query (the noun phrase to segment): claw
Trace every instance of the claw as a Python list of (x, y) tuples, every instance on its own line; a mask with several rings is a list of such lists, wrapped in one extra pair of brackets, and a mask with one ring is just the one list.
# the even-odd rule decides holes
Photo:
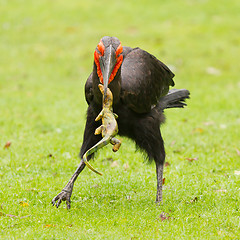
[(58, 195), (53, 198), (52, 203), (53, 207), (54, 205), (58, 208), (60, 205), (62, 201), (66, 201), (67, 209), (70, 209), (71, 206), (70, 203), (71, 202), (70, 199), (72, 192), (72, 188), (71, 190), (67, 190), (63, 189)]
[(56, 205), (57, 209), (61, 203), (61, 201), (63, 200), (59, 199)]
[(55, 200), (53, 199), (51, 202), (53, 207), (55, 204)]
[(67, 207), (67, 209), (70, 209), (71, 208), (70, 204), (70, 200), (68, 201), (66, 201)]

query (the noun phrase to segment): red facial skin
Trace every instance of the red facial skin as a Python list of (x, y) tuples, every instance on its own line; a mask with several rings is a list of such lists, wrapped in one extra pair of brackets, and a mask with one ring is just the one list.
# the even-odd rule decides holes
[[(98, 51), (96, 50), (95, 49), (94, 56), (94, 60), (97, 67), (97, 73), (99, 77), (101, 83), (103, 84), (103, 77), (102, 72), (100, 66), (99, 57), (103, 56), (104, 55), (105, 47), (102, 42), (101, 39), (97, 47)], [(123, 50), (123, 46), (122, 48), (121, 42), (116, 51), (116, 60), (117, 60), (114, 68), (110, 76), (108, 84), (113, 80), (116, 74), (122, 63), (123, 59), (123, 55), (121, 55), (121, 54)], [(97, 52), (99, 51), (100, 53)]]

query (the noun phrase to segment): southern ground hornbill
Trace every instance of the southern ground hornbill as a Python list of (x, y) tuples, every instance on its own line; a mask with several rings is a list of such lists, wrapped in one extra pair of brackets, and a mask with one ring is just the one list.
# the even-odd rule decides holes
[[(94, 61), (93, 70), (86, 82), (85, 89), (85, 95), (88, 106), (86, 123), (83, 142), (80, 152), (81, 159), (85, 152), (102, 139), (100, 135), (94, 135), (95, 129), (99, 127), (100, 123), (95, 121), (96, 117), (102, 109), (102, 94), (97, 86), (100, 83), (104, 84), (105, 94), (108, 86), (113, 94), (113, 110), (118, 116), (119, 135), (125, 136), (135, 141), (136, 145), (147, 154), (149, 161), (154, 160), (156, 165), (157, 183), (157, 191), (156, 202), (162, 201), (162, 189), (163, 167), (165, 156), (164, 144), (160, 130), (160, 124), (164, 122), (164, 117), (163, 110), (167, 108), (184, 107), (186, 98), (189, 98), (189, 91), (184, 89), (179, 90), (175, 89), (169, 91), (169, 87), (174, 85), (173, 79), (174, 75), (167, 66), (152, 55), (142, 49), (138, 48), (123, 47), (120, 42), (116, 37), (108, 37), (106, 36), (101, 39), (94, 52)], [(52, 203), (58, 207), (62, 201), (66, 201), (68, 209), (70, 206), (70, 199), (72, 192), (74, 183), (80, 173), (85, 168), (85, 164), (82, 159), (80, 164), (75, 172), (67, 184), (57, 196), (53, 198)], [(92, 157), (91, 155), (88, 160)]]

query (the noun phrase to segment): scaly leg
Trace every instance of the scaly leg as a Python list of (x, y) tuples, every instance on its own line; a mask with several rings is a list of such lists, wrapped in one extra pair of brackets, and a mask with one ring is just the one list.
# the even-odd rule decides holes
[(71, 200), (70, 199), (72, 194), (74, 182), (75, 182), (79, 174), (81, 173), (85, 166), (85, 164), (82, 159), (80, 163), (80, 164), (77, 169), (74, 173), (71, 178), (67, 184), (58, 195), (53, 198), (52, 203), (54, 207), (55, 203), (57, 208), (58, 208), (62, 201), (66, 201), (67, 207), (67, 209), (70, 209), (71, 206), (70, 205)]
[[(162, 201), (162, 186), (163, 170), (163, 166), (165, 158), (165, 154), (164, 143), (161, 134), (159, 126), (159, 120), (161, 116), (157, 115), (154, 117), (145, 117), (134, 122), (135, 125), (133, 126), (135, 129), (133, 138), (138, 146), (143, 150), (145, 150), (148, 155), (149, 159), (154, 159), (156, 165), (157, 183), (157, 187), (156, 202), (158, 203)], [(152, 110), (153, 112), (152, 111), (153, 116), (157, 113)], [(121, 129), (121, 125), (119, 123), (119, 129)]]
[(159, 163), (156, 163), (156, 167), (157, 181), (157, 188), (156, 203), (160, 203), (162, 200), (162, 190), (163, 174), (163, 164)]
[[(99, 127), (99, 123), (95, 122), (95, 116), (98, 114), (94, 113), (93, 109), (90, 104), (88, 108), (86, 125), (85, 127), (83, 143), (81, 149), (80, 154), (81, 160), (86, 151), (96, 144), (97, 142), (101, 140), (101, 136), (97, 135), (98, 136), (94, 135), (95, 129)], [(85, 164), (82, 159), (81, 162), (69, 181), (59, 194), (53, 198), (52, 203), (54, 206), (56, 203), (56, 208), (57, 206), (58, 208), (62, 201), (66, 201), (67, 206), (68, 210), (71, 206), (70, 205), (70, 199), (72, 194), (74, 183), (79, 175), (85, 167)], [(89, 161), (92, 156), (94, 155), (90, 155), (88, 159)]]

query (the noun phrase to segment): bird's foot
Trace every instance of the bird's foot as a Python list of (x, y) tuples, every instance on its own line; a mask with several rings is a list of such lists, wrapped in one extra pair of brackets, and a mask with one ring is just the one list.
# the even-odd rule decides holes
[(70, 209), (71, 205), (70, 206), (71, 201), (70, 199), (72, 194), (73, 186), (73, 184), (67, 184), (58, 195), (53, 198), (52, 203), (53, 207), (55, 204), (57, 208), (58, 208), (62, 201), (66, 201), (67, 209)]

